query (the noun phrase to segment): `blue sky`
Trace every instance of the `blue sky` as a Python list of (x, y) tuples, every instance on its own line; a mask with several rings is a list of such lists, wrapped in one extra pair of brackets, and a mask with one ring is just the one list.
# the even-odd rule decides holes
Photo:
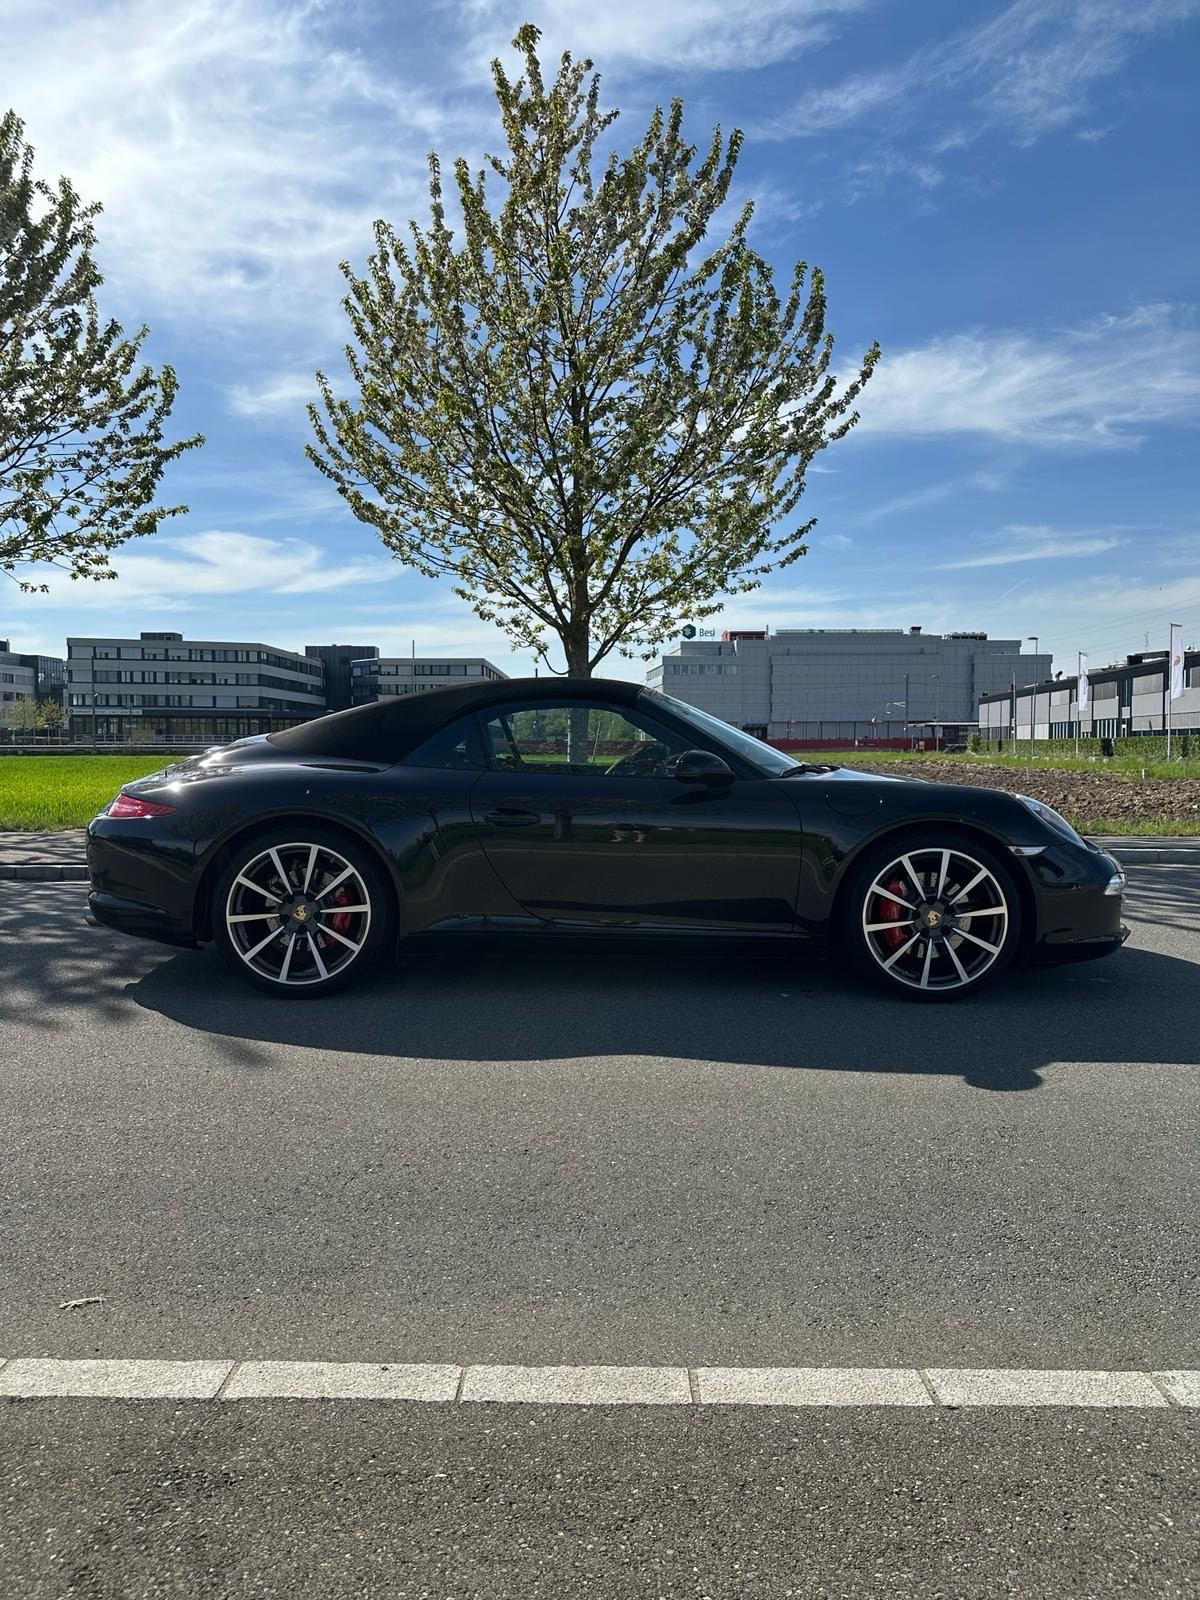
[[(1067, 669), (1082, 648), (1097, 662), (1165, 641), (1171, 619), (1200, 641), (1200, 542), (1196, 424), (1200, 416), (1200, 218), (1196, 181), (1200, 0), (564, 0), (282, 5), (274, 0), (75, 0), (54, 9), (0, 0), (0, 102), (24, 117), (42, 176), (68, 172), (84, 196), (101, 200), (102, 307), (130, 324), (149, 322), (151, 358), (173, 363), (181, 380), (178, 431), (203, 430), (209, 442), (171, 470), (163, 494), (191, 512), (117, 555), (118, 581), (90, 586), (53, 578), (50, 596), (0, 596), (0, 632), (18, 648), (61, 652), (64, 635), (174, 628), (192, 637), (251, 638), (295, 648), (314, 641), (376, 642), (388, 653), (484, 653), (512, 672), (531, 665), (445, 589), (401, 568), (302, 456), (313, 369), (342, 370), (341, 258), (365, 262), (373, 217), (424, 216), (426, 151), (478, 158), (498, 143), (487, 66), (526, 16), (544, 29), (544, 56), (565, 46), (594, 58), (630, 143), (654, 104), (681, 94), (696, 143), (718, 122), (747, 131), (739, 191), (756, 199), (755, 243), (783, 279), (798, 256), (823, 266), (843, 370), (877, 337), (885, 353), (854, 434), (819, 458), (803, 507), (819, 519), (806, 558), (730, 606), (719, 625), (967, 628), (1040, 639)], [(643, 665), (610, 657), (606, 670), (640, 678)]]

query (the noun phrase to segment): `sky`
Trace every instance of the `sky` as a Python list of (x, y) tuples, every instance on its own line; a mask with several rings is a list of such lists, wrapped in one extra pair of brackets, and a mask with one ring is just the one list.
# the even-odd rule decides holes
[[(736, 196), (755, 200), (754, 242), (784, 284), (798, 257), (824, 268), (839, 371), (849, 376), (873, 338), (884, 351), (855, 430), (813, 464), (801, 509), (817, 519), (805, 558), (729, 603), (715, 627), (924, 627), (1039, 640), (1065, 671), (1085, 649), (1094, 665), (1165, 644), (1171, 620), (1200, 643), (1200, 211), (1195, 174), (1200, 143), (1200, 0), (517, 0), (178, 0), (69, 0), (50, 8), (0, 0), (0, 104), (23, 117), (40, 177), (68, 174), (85, 200), (100, 200), (101, 311), (150, 330), (146, 353), (179, 375), (174, 437), (201, 430), (208, 442), (169, 467), (160, 498), (190, 511), (116, 553), (117, 581), (85, 585), (53, 574), (50, 595), (0, 594), (0, 632), (16, 649), (62, 654), (66, 635), (129, 635), (149, 628), (296, 648), (329, 641), (374, 644), (390, 654), (483, 654), (510, 673), (533, 666), (450, 592), (398, 563), (304, 457), (314, 370), (344, 372), (341, 259), (365, 265), (374, 218), (425, 218), (427, 152), (478, 161), (500, 143), (488, 63), (497, 54), (516, 75), (510, 40), (523, 19), (543, 29), (543, 62), (565, 49), (594, 58), (625, 144), (636, 141), (654, 105), (682, 97), (687, 135), (703, 146), (715, 123), (746, 132)], [(612, 656), (601, 671), (641, 679), (645, 664)]]

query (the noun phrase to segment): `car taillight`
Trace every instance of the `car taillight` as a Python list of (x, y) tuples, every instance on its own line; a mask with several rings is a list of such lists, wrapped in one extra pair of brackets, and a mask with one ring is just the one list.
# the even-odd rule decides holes
[(176, 807), (144, 799), (122, 791), (117, 796), (109, 806), (106, 813), (109, 817), (127, 819), (147, 818), (167, 815), (175, 811)]

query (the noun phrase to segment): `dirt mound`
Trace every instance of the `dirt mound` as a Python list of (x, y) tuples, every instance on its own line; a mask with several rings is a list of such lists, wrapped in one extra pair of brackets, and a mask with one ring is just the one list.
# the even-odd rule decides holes
[(1191, 823), (1200, 834), (1200, 779), (1128, 779), (1106, 771), (1080, 772), (1055, 768), (1018, 769), (971, 761), (876, 763), (856, 760), (846, 765), (892, 777), (909, 776), (940, 782), (992, 788), (1028, 795), (1058, 810), (1085, 830), (1103, 824), (1159, 822)]

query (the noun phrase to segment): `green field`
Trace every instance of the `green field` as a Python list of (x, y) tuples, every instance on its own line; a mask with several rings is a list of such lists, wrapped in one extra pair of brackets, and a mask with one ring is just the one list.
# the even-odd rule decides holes
[(1144, 776), (1148, 778), (1200, 778), (1200, 759), (1147, 761), (1129, 757), (1102, 759), (1067, 756), (1044, 757), (956, 754), (927, 751), (861, 748), (853, 749), (808, 752), (801, 750), (791, 752), (797, 759), (846, 765), (858, 763), (913, 762), (934, 762), (950, 764), (999, 766), (1035, 772), (1049, 769), (1109, 774), (1120, 779), (1139, 780)]
[(161, 769), (172, 757), (161, 755), (126, 756), (118, 755), (48, 755), (44, 756), (0, 756), (0, 830), (57, 831), (86, 825), (126, 782)]
[[(0, 756), (0, 830), (53, 831), (85, 826), (125, 782), (160, 769), (173, 758), (166, 755), (124, 756), (120, 755), (33, 756)], [(1047, 770), (1048, 763), (1017, 758), (954, 756), (922, 752), (859, 749), (836, 752), (796, 752), (799, 758), (843, 764), (929, 762), (965, 765), (985, 759), (990, 763), (1034, 772)], [(1156, 818), (1102, 820), (1072, 816), (1072, 820), (1091, 833), (1166, 835), (1197, 832), (1195, 816), (1180, 820)], [(1053, 766), (1094, 773), (1100, 770), (1118, 780), (1135, 780), (1141, 777), (1141, 766), (1127, 761), (1059, 761)], [(1149, 763), (1146, 768), (1147, 777), (1200, 777), (1200, 762)]]

